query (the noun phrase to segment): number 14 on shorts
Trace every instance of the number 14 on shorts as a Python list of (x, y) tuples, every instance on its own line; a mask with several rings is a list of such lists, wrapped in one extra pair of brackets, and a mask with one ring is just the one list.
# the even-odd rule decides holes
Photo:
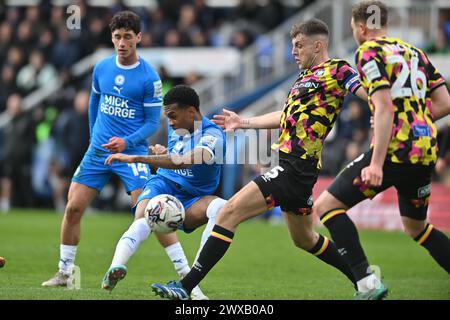
[[(139, 176), (139, 177), (147, 179), (148, 173), (148, 168), (146, 164), (142, 163), (128, 163), (128, 165), (131, 169), (133, 173), (134, 176)], [(140, 175), (140, 173), (142, 173), (145, 175)]]

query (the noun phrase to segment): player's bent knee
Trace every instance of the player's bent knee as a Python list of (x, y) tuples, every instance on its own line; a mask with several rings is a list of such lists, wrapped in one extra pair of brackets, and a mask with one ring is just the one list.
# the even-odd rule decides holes
[(83, 214), (83, 210), (80, 206), (74, 205), (69, 202), (66, 207), (65, 214), (65, 220), (70, 223), (77, 223), (80, 221)]
[(346, 206), (343, 203), (336, 199), (332, 194), (327, 191), (324, 191), (314, 203), (313, 207), (313, 211), (316, 215), (320, 217), (329, 211), (338, 208), (344, 208), (345, 210)]

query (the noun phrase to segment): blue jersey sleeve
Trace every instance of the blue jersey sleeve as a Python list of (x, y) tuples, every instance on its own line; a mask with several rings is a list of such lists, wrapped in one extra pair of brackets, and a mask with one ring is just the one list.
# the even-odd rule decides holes
[(160, 78), (156, 76), (145, 84), (145, 92), (143, 105), (144, 109), (144, 125), (138, 130), (132, 134), (124, 138), (127, 147), (133, 147), (142, 141), (146, 139), (156, 132), (158, 128), (160, 117), (160, 113), (162, 105), (162, 84)]
[(129, 146), (134, 147), (135, 145), (151, 136), (158, 129), (160, 116), (160, 112), (161, 108), (159, 107), (147, 107), (144, 109), (145, 119), (145, 124), (138, 130), (134, 133), (124, 138), (127, 147)]
[(155, 76), (155, 77), (146, 83), (146, 86), (144, 100), (144, 107), (162, 107), (162, 83), (159, 77), (160, 76)]
[(89, 120), (90, 136), (92, 136), (92, 130), (96, 120), (98, 111), (99, 101), (100, 103), (101, 94), (99, 85), (98, 80), (98, 68), (97, 64), (94, 68), (92, 78), (92, 85), (90, 97), (89, 102), (89, 113), (88, 111)]
[(204, 163), (208, 164), (219, 163), (223, 163), (224, 149), (224, 145), (223, 134), (221, 130), (216, 128), (211, 128), (203, 132), (202, 136), (199, 141), (195, 146), (195, 148), (200, 148), (204, 149), (210, 153), (212, 157), (210, 161)]

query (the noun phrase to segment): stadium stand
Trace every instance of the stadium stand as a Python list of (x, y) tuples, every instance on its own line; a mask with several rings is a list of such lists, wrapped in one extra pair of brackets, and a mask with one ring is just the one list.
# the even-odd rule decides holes
[[(79, 126), (80, 120), (86, 116), (81, 105), (86, 91), (90, 91), (90, 75), (91, 69), (100, 56), (112, 53), (108, 21), (115, 12), (129, 8), (141, 15), (143, 35), (140, 52), (158, 67), (166, 92), (171, 86), (182, 83), (193, 85), (200, 95), (204, 113), (211, 116), (225, 106), (249, 116), (277, 109), (284, 103), (286, 91), (297, 71), (290, 53), (289, 29), (293, 22), (315, 16), (331, 25), (332, 34), (330, 46), (332, 54), (351, 60), (355, 47), (349, 26), (351, 1), (333, 1), (325, 0), (291, 1), (285, 0), (261, 1), (253, 0), (229, 2), (230, 6), (217, 6), (220, 1), (195, 0), (145, 1), (125, 1), (76, 1), (80, 14), (80, 27), (70, 30), (67, 25), (69, 14), (66, 10), (71, 1), (11, 1), (0, 8), (0, 86), (0, 140), (1, 210), (8, 211), (10, 198), (13, 206), (54, 207), (61, 211), (69, 178), (88, 142), (87, 127)], [(389, 3), (394, 17), (390, 28), (393, 33), (425, 49), (446, 78), (450, 79), (450, 66), (446, 62), (450, 49), (450, 5), (445, 1), (418, 1)], [(346, 102), (335, 130), (330, 134), (323, 152), (323, 175), (334, 176), (352, 158), (366, 148), (370, 140), (369, 117), (366, 103), (350, 97)], [(7, 101), (12, 97), (19, 97), (24, 111), (21, 116), (33, 129), (32, 138), (26, 140), (31, 152), (22, 154), (17, 163), (24, 163), (18, 168), (22, 183), (9, 179), (4, 165), (8, 158), (8, 128), (14, 127), (11, 111), (7, 111)], [(226, 73), (210, 75), (199, 67), (174, 70), (177, 54), (190, 54), (199, 49), (207, 49), (207, 55), (214, 51), (234, 57), (233, 69)], [(219, 193), (227, 198), (255, 173), (255, 166), (236, 165), (226, 167)], [(120, 185), (114, 178), (93, 206), (113, 210), (128, 208), (128, 204)], [(164, 127), (151, 139), (151, 143), (160, 142), (165, 137)], [(28, 197), (11, 197), (21, 192), (20, 185), (29, 186)], [(448, 181), (448, 169), (434, 178), (443, 182)], [(83, 132), (76, 140), (69, 138), (72, 131)], [(164, 60), (168, 52), (176, 58)], [(447, 121), (442, 121), (439, 126), (445, 129)]]

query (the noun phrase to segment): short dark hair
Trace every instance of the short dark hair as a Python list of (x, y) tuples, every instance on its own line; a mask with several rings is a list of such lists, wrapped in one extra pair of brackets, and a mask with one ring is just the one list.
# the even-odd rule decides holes
[(184, 85), (177, 85), (169, 90), (166, 94), (164, 98), (164, 104), (165, 106), (177, 103), (179, 107), (186, 108), (191, 106), (195, 107), (195, 109), (199, 110), (199, 103), (200, 105), (199, 97), (195, 90), (188, 86)]
[(120, 29), (123, 28), (126, 30), (132, 30), (137, 35), (140, 31), (141, 27), (141, 23), (140, 18), (138, 15), (131, 11), (127, 10), (123, 11), (121, 11), (115, 14), (112, 19), (110, 24), (109, 25), (112, 34), (116, 29)]
[(388, 20), (388, 11), (387, 7), (383, 2), (376, 0), (367, 0), (369, 1), (364, 1), (360, 3), (355, 4), (352, 8), (352, 16), (355, 22), (361, 22), (366, 23), (371, 18), (374, 13), (372, 10), (368, 10), (370, 6), (377, 6), (380, 10), (380, 21), (381, 27), (386, 27)]
[(314, 18), (307, 21), (297, 24), (293, 25), (292, 29), (291, 27), (290, 35), (292, 39), (296, 37), (299, 34), (303, 34), (307, 36), (318, 35), (323, 35), (327, 37), (328, 39), (329, 34), (329, 30), (327, 24), (321, 20)]

